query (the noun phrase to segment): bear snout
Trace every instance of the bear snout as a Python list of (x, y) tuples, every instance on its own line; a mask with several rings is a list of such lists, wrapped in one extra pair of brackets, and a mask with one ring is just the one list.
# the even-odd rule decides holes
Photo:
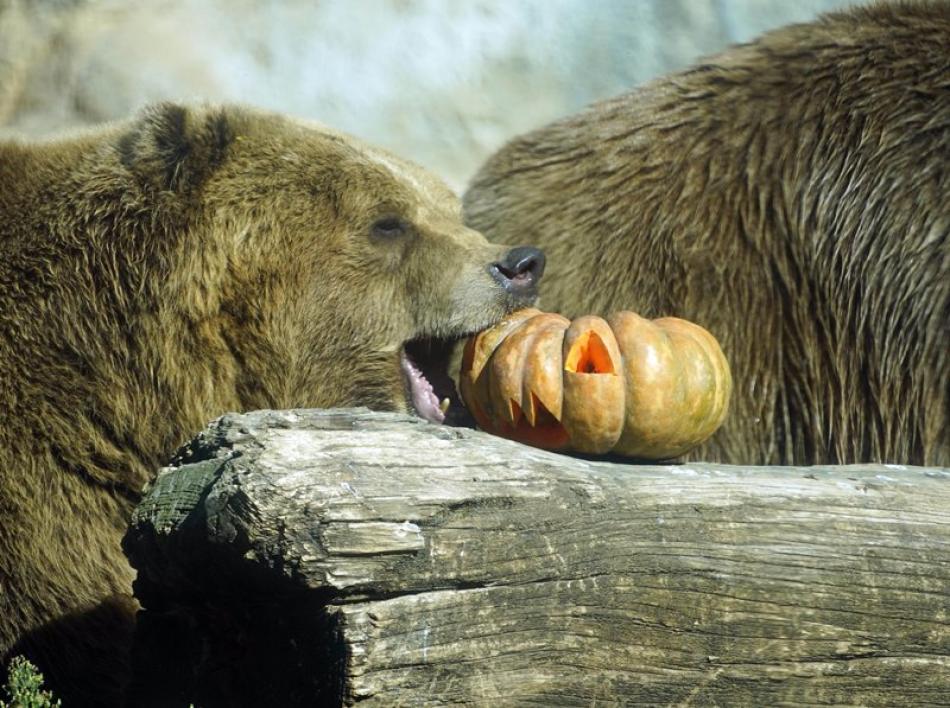
[(489, 271), (493, 278), (498, 282), (510, 293), (520, 295), (534, 295), (538, 282), (543, 274), (546, 260), (543, 252), (539, 249), (533, 247), (521, 246), (509, 250), (502, 259), (493, 263), (489, 267)]

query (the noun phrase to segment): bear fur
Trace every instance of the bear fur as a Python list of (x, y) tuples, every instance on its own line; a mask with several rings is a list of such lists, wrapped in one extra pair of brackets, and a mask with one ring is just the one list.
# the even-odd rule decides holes
[(144, 484), (179, 445), (221, 413), (253, 409), (365, 405), (375, 409), (407, 411), (410, 385), (404, 372), (404, 344), (419, 337), (457, 337), (490, 326), (510, 310), (533, 302), (533, 292), (511, 292), (489, 270), (508, 251), (462, 225), (459, 200), (441, 182), (413, 165), (324, 128), (244, 108), (165, 105), (151, 108), (135, 120), (44, 143), (0, 143), (0, 656), (24, 653), (36, 662), (67, 706), (117, 702), (136, 605), (131, 597), (132, 572), (119, 543)]
[(719, 339), (733, 369), (735, 387), (730, 414), (721, 431), (691, 457), (735, 463), (784, 464), (879, 462), (950, 465), (950, 101), (950, 2), (884, 3), (823, 16), (813, 23), (789, 26), (509, 142), (479, 170), (463, 199), (465, 221), (496, 242), (526, 241), (544, 249), (551, 262), (540, 306), (572, 315), (630, 309), (650, 317), (674, 315), (702, 324)]

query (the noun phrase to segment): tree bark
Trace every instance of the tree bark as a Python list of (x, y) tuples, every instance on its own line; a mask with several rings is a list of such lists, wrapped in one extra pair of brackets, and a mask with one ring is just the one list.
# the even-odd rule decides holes
[(950, 694), (950, 470), (881, 465), (793, 468), (701, 464), (641, 465), (580, 459), (541, 451), (472, 430), (432, 425), (408, 416), (352, 410), (232, 414), (215, 421), (156, 479), (134, 516), (125, 547), (138, 573), (136, 593), (141, 602), (131, 702), (136, 705), (342, 705), (497, 704), (946, 705)]

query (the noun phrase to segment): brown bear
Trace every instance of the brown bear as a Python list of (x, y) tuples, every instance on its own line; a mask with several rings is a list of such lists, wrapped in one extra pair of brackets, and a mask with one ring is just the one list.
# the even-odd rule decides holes
[(26, 654), (37, 663), (68, 706), (117, 702), (135, 605), (130, 596), (133, 572), (120, 551), (120, 539), (143, 486), (176, 447), (221, 413), (251, 409), (364, 405), (382, 410), (413, 410), (433, 421), (444, 417), (432, 387), (408, 351), (427, 338), (455, 338), (491, 325), (513, 309), (531, 303), (545, 262), (538, 250), (496, 247), (462, 224), (459, 200), (441, 182), (413, 165), (324, 128), (236, 106), (191, 108), (168, 104), (152, 108), (137, 119), (46, 143), (0, 143), (0, 655)]
[(542, 307), (572, 315), (632, 309), (648, 316), (674, 315), (698, 322), (719, 338), (734, 370), (735, 391), (726, 425), (692, 457), (736, 463), (802, 464), (874, 461), (950, 465), (950, 68), (950, 2), (901, 2), (831, 13), (809, 24), (789, 26), (509, 142), (480, 169), (462, 200), (466, 223), (498, 242), (526, 241), (544, 248), (552, 264), (540, 300)]

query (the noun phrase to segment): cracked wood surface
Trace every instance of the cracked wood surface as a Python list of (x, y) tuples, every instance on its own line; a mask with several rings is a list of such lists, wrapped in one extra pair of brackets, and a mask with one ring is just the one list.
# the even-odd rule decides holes
[(139, 574), (135, 590), (143, 605), (136, 654), (136, 706), (189, 700), (203, 706), (281, 704), (477, 705), (730, 704), (946, 705), (950, 694), (950, 471), (896, 466), (772, 468), (702, 464), (638, 465), (598, 462), (548, 453), (466, 429), (430, 425), (411, 417), (358, 410), (258, 412), (224, 417), (210, 426), (153, 485), (134, 517), (125, 546)]

